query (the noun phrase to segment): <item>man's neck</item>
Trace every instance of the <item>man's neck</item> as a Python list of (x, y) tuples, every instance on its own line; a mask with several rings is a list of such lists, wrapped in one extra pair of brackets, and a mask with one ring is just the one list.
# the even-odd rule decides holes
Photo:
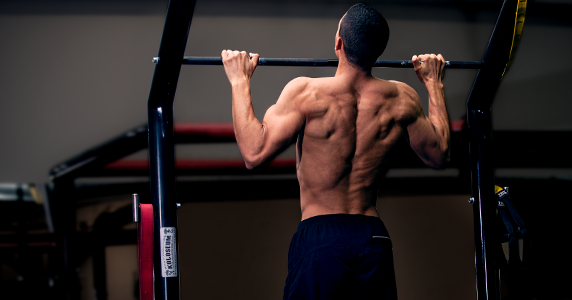
[(353, 65), (348, 62), (346, 58), (342, 56), (339, 60), (338, 67), (335, 76), (336, 77), (342, 76), (350, 78), (354, 78), (358, 80), (368, 78), (372, 76), (371, 73), (371, 68), (369, 71), (365, 71), (360, 68)]

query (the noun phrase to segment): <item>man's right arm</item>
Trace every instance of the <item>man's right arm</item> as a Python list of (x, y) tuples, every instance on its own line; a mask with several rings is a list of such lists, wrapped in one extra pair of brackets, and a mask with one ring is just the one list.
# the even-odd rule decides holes
[(432, 168), (441, 169), (448, 163), (450, 155), (449, 144), (450, 146), (450, 133), (449, 120), (445, 101), (444, 90), (442, 80), (445, 61), (441, 55), (437, 56), (433, 55), (428, 55), (414, 56), (412, 60), (418, 77), (422, 83), (424, 83), (428, 91), (429, 99), (429, 116), (425, 115), (418, 95), (412, 88), (405, 84), (401, 84), (398, 86), (402, 98), (404, 102), (401, 124), (406, 128), (407, 132), (408, 141), (411, 147), (425, 163)]

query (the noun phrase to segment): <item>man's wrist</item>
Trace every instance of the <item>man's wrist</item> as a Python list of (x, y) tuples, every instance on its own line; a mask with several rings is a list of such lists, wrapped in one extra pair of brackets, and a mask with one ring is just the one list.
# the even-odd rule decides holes
[(230, 83), (233, 88), (245, 85), (245, 84), (248, 85), (249, 83), (249, 79), (247, 78), (239, 78), (241, 79), (236, 79), (232, 81), (230, 81)]
[(440, 90), (444, 88), (444, 86), (441, 80), (432, 80), (431, 81), (427, 81), (426, 80), (425, 85), (428, 90)]

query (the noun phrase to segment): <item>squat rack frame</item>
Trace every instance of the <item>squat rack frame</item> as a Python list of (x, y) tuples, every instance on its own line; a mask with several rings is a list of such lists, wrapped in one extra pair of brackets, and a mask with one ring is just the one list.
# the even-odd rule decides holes
[[(158, 56), (153, 60), (156, 64), (148, 101), (149, 166), (151, 191), (154, 210), (154, 255), (155, 299), (159, 300), (180, 299), (180, 275), (177, 258), (178, 246), (176, 190), (173, 122), (173, 103), (182, 64), (192, 64), (192, 59), (187, 58), (183, 59), (196, 2), (196, 0), (169, 0)], [(472, 185), (475, 249), (476, 287), (478, 300), (487, 300), (500, 299), (499, 272), (494, 253), (494, 244), (498, 242), (494, 225), (496, 210), (493, 157), (491, 104), (505, 70), (506, 63), (511, 50), (515, 24), (515, 15), (514, 10), (522, 0), (504, 0), (502, 7), (484, 56), (482, 62), (465, 62), (479, 70), (467, 102), (467, 120), (470, 131), (470, 159)], [(174, 234), (174, 271), (165, 276), (162, 272), (161, 230), (169, 229), (169, 234)], [(281, 65), (301, 65), (294, 60), (290, 63), (282, 61)], [(334, 66), (338, 64), (327, 63), (323, 66)], [(213, 64), (221, 64), (216, 60)]]

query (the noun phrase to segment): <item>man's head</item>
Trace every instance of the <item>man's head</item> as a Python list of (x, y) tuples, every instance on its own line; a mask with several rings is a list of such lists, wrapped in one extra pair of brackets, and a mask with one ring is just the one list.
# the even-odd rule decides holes
[(343, 49), (350, 64), (365, 71), (369, 71), (376, 60), (384, 51), (389, 37), (389, 28), (387, 22), (381, 14), (371, 7), (364, 4), (354, 4), (346, 13), (342, 18), (339, 25), (338, 34), (343, 43)]

